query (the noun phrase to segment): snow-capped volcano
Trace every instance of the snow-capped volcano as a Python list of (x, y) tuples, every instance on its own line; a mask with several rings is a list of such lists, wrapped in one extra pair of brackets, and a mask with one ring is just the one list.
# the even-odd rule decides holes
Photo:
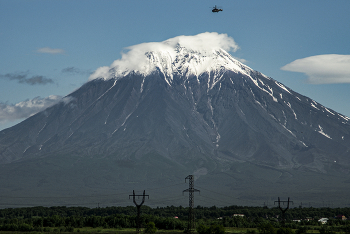
[[(266, 197), (275, 199), (276, 193), (288, 191), (288, 196), (303, 196), (305, 202), (317, 199), (311, 195), (315, 192), (323, 190), (323, 198), (330, 197), (344, 200), (350, 187), (350, 119), (330, 109), (309, 98), (297, 93), (273, 79), (253, 70), (232, 57), (228, 52), (237, 50), (238, 46), (233, 39), (224, 34), (204, 33), (194, 36), (180, 36), (161, 42), (145, 43), (129, 47), (127, 52), (109, 66), (99, 68), (91, 76), (88, 82), (65, 98), (66, 102), (61, 102), (31, 117), (16, 126), (0, 131), (0, 188), (4, 188), (8, 197), (15, 196), (19, 188), (25, 188), (34, 194), (49, 191), (72, 194), (72, 190), (79, 194), (90, 194), (96, 191), (123, 190), (133, 190), (135, 186), (157, 187), (181, 181), (189, 174), (196, 174), (196, 184), (239, 197), (266, 201)], [(158, 196), (170, 195), (172, 191)], [(336, 190), (336, 196), (331, 193)]]
[(213, 71), (228, 70), (249, 74), (252, 70), (232, 57), (226, 50), (231, 50), (236, 51), (238, 47), (233, 39), (224, 34), (210, 33), (204, 33), (194, 36), (180, 36), (161, 42), (146, 43), (130, 47), (128, 47), (129, 51), (125, 54), (123, 54), (121, 59), (114, 61), (111, 66), (102, 67), (98, 69), (90, 76), (90, 80), (98, 78), (106, 79), (119, 78), (128, 75), (131, 71), (144, 76), (149, 75), (157, 70), (161, 72), (166, 78), (169, 85), (174, 75), (184, 76), (188, 77), (192, 75), (198, 76), (204, 73), (209, 73)]

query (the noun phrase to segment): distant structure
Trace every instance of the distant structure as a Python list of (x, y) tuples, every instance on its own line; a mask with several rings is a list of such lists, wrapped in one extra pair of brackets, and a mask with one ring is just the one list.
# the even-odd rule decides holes
[(194, 176), (192, 175), (190, 175), (185, 178), (185, 184), (187, 179), (189, 180), (189, 189), (184, 190), (183, 193), (185, 192), (189, 192), (189, 207), (188, 224), (187, 233), (190, 234), (192, 234), (195, 230), (195, 224), (194, 207), (194, 192), (200, 192), (200, 190), (195, 189), (194, 186)]
[(234, 214), (233, 217), (244, 217), (246, 215), (242, 214)]
[[(277, 202), (278, 202), (278, 208), (281, 210), (282, 214), (282, 223), (284, 227), (285, 221), (285, 214), (286, 212), (289, 208), (289, 204), (292, 203), (293, 205), (293, 201), (290, 201), (290, 199), (288, 196), (288, 201), (280, 201), (280, 197), (278, 197), (278, 201), (275, 201), (274, 204)], [(281, 206), (281, 202), (283, 204), (287, 203), (287, 207), (286, 208), (282, 208)]]
[(327, 223), (329, 219), (327, 218), (322, 218), (317, 221), (320, 222), (322, 224), (326, 224)]
[[(145, 194), (145, 190), (143, 191), (143, 195), (136, 195), (135, 194), (134, 189), (133, 191), (133, 195), (128, 195), (130, 200), (130, 196), (134, 197), (133, 198), (133, 201), (137, 208), (137, 222), (136, 233), (140, 233), (141, 228), (140, 215), (140, 209), (145, 200), (145, 197), (147, 196), (149, 199), (149, 195), (146, 195)], [(142, 196), (142, 202), (139, 204), (137, 204), (135, 198), (137, 196), (138, 197)]]

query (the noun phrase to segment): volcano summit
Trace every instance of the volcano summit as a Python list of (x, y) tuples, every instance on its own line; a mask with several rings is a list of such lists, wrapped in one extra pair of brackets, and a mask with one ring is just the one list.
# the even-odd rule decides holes
[[(196, 175), (196, 183), (203, 191), (198, 205), (261, 205), (266, 201), (273, 201), (279, 196), (290, 196), (296, 202), (315, 202), (314, 207), (331, 197), (334, 204), (345, 206), (349, 185), (350, 153), (350, 119), (292, 90), (273, 79), (253, 70), (232, 57), (227, 51), (239, 49), (233, 39), (224, 34), (203, 33), (195, 36), (181, 36), (157, 43), (146, 43), (130, 47), (120, 60), (114, 61), (111, 66), (101, 67), (92, 74), (88, 82), (58, 103), (14, 126), (0, 132), (0, 191), (6, 198), (7, 204), (56, 205), (58, 197), (65, 197), (57, 203), (61, 205), (95, 202), (97, 198), (109, 205), (122, 205), (130, 190), (157, 190), (149, 204), (156, 206), (171, 205), (187, 205), (186, 198), (181, 199), (181, 192), (187, 184), (180, 184), (188, 174)], [(214, 191), (222, 195), (217, 203), (209, 198)], [(168, 199), (176, 194), (180, 197), (174, 200)], [(17, 197), (23, 197), (23, 192), (28, 196), (19, 201)], [(126, 193), (118, 197), (116, 193)]]

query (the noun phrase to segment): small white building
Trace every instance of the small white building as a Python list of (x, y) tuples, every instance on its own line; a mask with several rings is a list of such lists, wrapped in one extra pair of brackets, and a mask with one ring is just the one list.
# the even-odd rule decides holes
[(244, 217), (246, 215), (242, 214), (235, 214), (232, 216), (237, 217), (237, 216), (240, 217)]
[(322, 218), (317, 221), (322, 223), (320, 224), (326, 224), (329, 219), (327, 218)]

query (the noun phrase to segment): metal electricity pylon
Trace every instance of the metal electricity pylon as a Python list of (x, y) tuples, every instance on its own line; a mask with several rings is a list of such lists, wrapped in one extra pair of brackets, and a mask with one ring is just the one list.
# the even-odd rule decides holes
[(188, 222), (188, 226), (187, 233), (189, 233), (190, 234), (194, 232), (195, 228), (195, 224), (194, 207), (194, 192), (200, 192), (200, 190), (195, 189), (194, 186), (194, 176), (192, 175), (190, 175), (185, 178), (185, 184), (187, 179), (189, 180), (189, 189), (184, 190), (183, 193), (185, 192), (189, 192), (189, 209)]
[[(149, 196), (150, 195), (145, 195), (145, 190), (143, 191), (143, 195), (136, 195), (135, 194), (134, 189), (133, 191), (133, 195), (129, 195), (129, 200), (131, 196), (133, 197), (133, 201), (137, 208), (137, 218), (136, 222), (137, 222), (136, 232), (139, 233), (141, 228), (140, 217), (140, 209), (145, 200), (145, 197), (147, 196), (149, 200)], [(138, 197), (142, 196), (142, 202), (139, 204), (137, 204), (135, 198), (136, 196)]]
[[(280, 201), (280, 197), (278, 197), (278, 201), (275, 201), (274, 204), (277, 202), (278, 204), (278, 208), (281, 210), (282, 214), (282, 223), (283, 227), (285, 224), (285, 214), (286, 212), (289, 208), (289, 204), (292, 203), (293, 205), (293, 201), (290, 201), (290, 199), (288, 196), (288, 201)], [(287, 207), (286, 208), (282, 208), (281, 206), (281, 202), (284, 206), (285, 203), (287, 203)]]

